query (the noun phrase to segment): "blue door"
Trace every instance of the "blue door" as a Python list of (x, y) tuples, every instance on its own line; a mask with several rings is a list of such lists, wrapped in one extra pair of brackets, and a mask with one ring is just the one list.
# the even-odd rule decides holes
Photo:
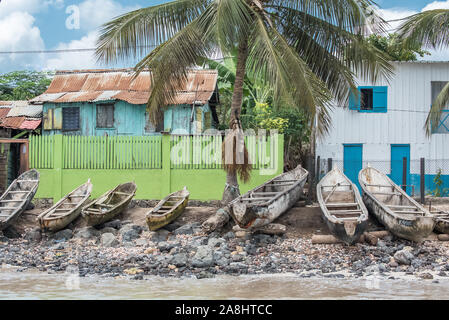
[[(410, 145), (406, 144), (398, 144), (396, 145), (391, 145), (391, 173), (390, 177), (394, 183), (400, 186), (403, 184), (403, 160), (404, 156), (407, 160), (406, 161), (407, 168), (406, 169), (406, 185), (410, 184), (409, 178), (410, 168)], [(410, 193), (411, 189), (407, 186), (407, 192)]]
[(356, 184), (360, 192), (360, 186), (358, 180), (358, 175), (362, 167), (362, 144), (345, 144), (344, 147), (344, 173), (352, 182)]

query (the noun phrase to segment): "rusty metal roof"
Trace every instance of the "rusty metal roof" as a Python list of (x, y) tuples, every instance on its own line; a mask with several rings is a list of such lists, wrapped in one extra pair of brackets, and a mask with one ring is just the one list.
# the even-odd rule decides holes
[[(80, 102), (91, 102), (115, 100), (120, 100), (125, 101), (131, 104), (146, 104), (150, 96), (151, 74), (149, 71), (144, 71), (134, 78), (134, 72), (130, 69), (120, 69), (118, 70), (88, 70), (58, 71), (52, 81), (45, 93), (29, 101), (36, 103), (50, 102), (57, 103)], [(203, 103), (207, 103), (211, 98), (216, 88), (218, 74), (216, 70), (195, 70), (191, 69), (188, 74), (187, 81), (177, 92), (175, 99), (175, 104), (191, 104), (197, 101)]]
[(21, 124), (19, 128), (19, 129), (23, 129), (34, 130), (39, 127), (40, 124), (42, 120), (40, 119), (25, 119)]
[(42, 120), (42, 105), (31, 105), (26, 101), (0, 101), (0, 127), (16, 129), (22, 129), (35, 130), (40, 124)]

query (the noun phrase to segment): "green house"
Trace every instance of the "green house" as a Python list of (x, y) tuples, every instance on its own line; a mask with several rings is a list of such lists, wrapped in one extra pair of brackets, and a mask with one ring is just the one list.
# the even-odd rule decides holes
[(67, 135), (98, 136), (130, 135), (134, 136), (153, 135), (163, 131), (172, 133), (199, 134), (218, 125), (216, 110), (219, 100), (217, 85), (217, 72), (213, 70), (190, 70), (185, 84), (177, 90), (173, 105), (164, 107), (163, 118), (156, 126), (150, 121), (146, 108), (146, 104), (149, 98), (152, 78), (149, 71), (142, 72), (136, 77), (131, 69), (122, 69), (118, 70), (96, 70), (62, 71), (57, 72), (48, 88), (43, 94), (32, 99), (30, 103), (43, 104), (43, 118), (42, 135), (62, 134)]

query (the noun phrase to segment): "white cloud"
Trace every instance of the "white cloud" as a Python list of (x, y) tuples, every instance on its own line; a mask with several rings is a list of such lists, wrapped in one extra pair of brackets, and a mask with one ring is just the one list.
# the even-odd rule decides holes
[[(0, 32), (0, 51), (40, 50), (44, 50), (44, 43), (41, 37), (40, 30), (34, 24), (35, 18), (28, 13), (24, 12), (14, 12), (0, 20), (0, 30), (4, 30), (7, 32)], [(9, 70), (14, 66), (20, 66), (20, 68), (32, 67), (38, 64), (41, 58), (39, 54), (32, 55), (26, 54), (10, 54), (8, 55), (0, 55), (0, 70)]]
[(55, 6), (57, 8), (62, 8), (64, 4), (64, 0), (43, 0), (45, 1), (39, 0), (4, 0), (0, 2), (0, 19), (9, 15), (15, 12), (26, 12), (32, 14), (39, 12), (48, 8), (51, 6)]
[(433, 10), (438, 9), (449, 9), (449, 1), (435, 1), (431, 3), (426, 5), (422, 10), (423, 11)]
[(87, 0), (78, 5), (80, 12), (80, 23), (81, 29), (90, 31), (99, 27), (103, 24), (115, 17), (130, 11), (140, 8), (141, 7), (136, 5), (132, 6), (123, 6), (119, 3), (113, 0)]
[[(97, 67), (93, 51), (87, 51), (85, 52), (77, 52), (69, 53), (65, 52), (54, 55), (46, 60), (45, 64), (44, 69), (49, 70), (57, 70), (78, 69), (82, 69), (93, 68)], [(99, 34), (95, 31), (91, 31), (85, 36), (78, 40), (73, 40), (68, 43), (59, 43), (55, 50), (76, 49), (95, 48), (95, 45)]]

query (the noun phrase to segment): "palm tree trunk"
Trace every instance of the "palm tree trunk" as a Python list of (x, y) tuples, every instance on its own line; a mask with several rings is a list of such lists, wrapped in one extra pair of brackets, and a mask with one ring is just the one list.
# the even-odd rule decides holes
[[(235, 80), (231, 106), (231, 110), (229, 127), (233, 130), (241, 129), (240, 119), (243, 97), (243, 87), (246, 67), (246, 63), (248, 56), (248, 37), (246, 36), (242, 38), (239, 44), (238, 49)], [(237, 171), (227, 171), (226, 182), (225, 188), (223, 194), (222, 200), (224, 203), (228, 203), (240, 195), (240, 192), (237, 177)]]

